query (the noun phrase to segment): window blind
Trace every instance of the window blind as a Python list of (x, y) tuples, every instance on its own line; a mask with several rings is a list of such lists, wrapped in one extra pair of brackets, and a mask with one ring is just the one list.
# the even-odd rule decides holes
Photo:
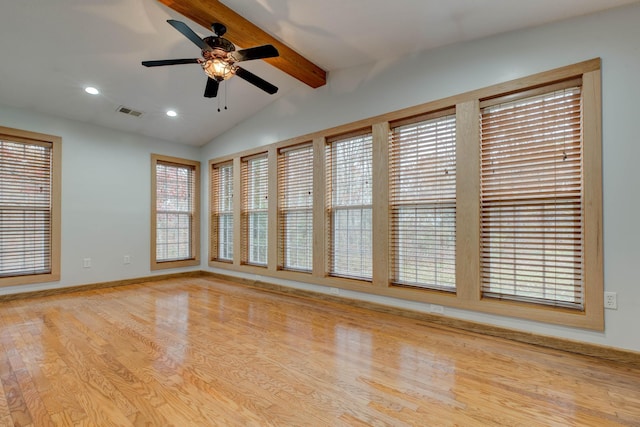
[(52, 267), (51, 238), (52, 229), (51, 216), (52, 202), (51, 198), (52, 180), (52, 146), (48, 143), (32, 143), (0, 139), (0, 277), (20, 276), (51, 273)]
[(330, 142), (327, 149), (327, 159), (328, 207), (327, 213), (329, 236), (328, 249), (330, 275), (370, 280), (372, 276), (372, 134), (368, 133), (335, 140)]
[(194, 258), (192, 235), (194, 208), (195, 168), (187, 165), (181, 165), (158, 161), (156, 165), (156, 262), (162, 262), (192, 259)]
[(224, 261), (232, 261), (233, 257), (233, 166), (231, 162), (219, 165), (212, 165), (211, 182), (210, 188), (211, 192), (212, 216), (212, 259)]
[(243, 230), (242, 235), (243, 257), (242, 261), (247, 264), (267, 266), (268, 214), (268, 160), (265, 154), (242, 160), (242, 186), (243, 190), (242, 221)]
[(481, 194), (482, 292), (484, 297), (520, 300), (579, 309), (583, 308), (583, 266), (581, 92), (580, 87), (572, 87), (487, 107), (481, 110)]
[(280, 204), (279, 202), (280, 265), (284, 270), (312, 271), (313, 215), (313, 146), (309, 144), (299, 146), (280, 151), (278, 166)]
[(390, 146), (390, 248), (392, 264), (391, 281), (395, 284), (445, 290), (455, 290), (456, 189), (456, 115), (448, 115), (392, 128)]

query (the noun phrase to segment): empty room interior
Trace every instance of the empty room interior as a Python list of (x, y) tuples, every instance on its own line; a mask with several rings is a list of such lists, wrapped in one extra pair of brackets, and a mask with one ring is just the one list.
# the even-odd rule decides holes
[(636, 0), (437, 1), (147, 0), (21, 0), (0, 5), (0, 426), (640, 426), (640, 258), (639, 193), (640, 3)]

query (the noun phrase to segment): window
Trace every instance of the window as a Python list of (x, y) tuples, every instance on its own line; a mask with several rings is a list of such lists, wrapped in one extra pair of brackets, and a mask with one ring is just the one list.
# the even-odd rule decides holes
[(265, 154), (260, 156), (243, 159), (242, 166), (243, 195), (242, 218), (243, 230), (242, 234), (243, 242), (243, 263), (261, 266), (267, 266), (268, 211), (268, 159)]
[(281, 150), (279, 160), (279, 189), (280, 201), (279, 205), (280, 241), (281, 258), (280, 265), (283, 269), (311, 272), (312, 268), (313, 216), (313, 147), (310, 143), (305, 145)]
[(583, 309), (583, 234), (582, 217), (583, 199), (582, 176), (581, 88), (573, 86), (503, 103), (496, 99), (482, 110), (481, 170), (482, 248), (482, 292), (485, 297), (520, 300)]
[(152, 256), (151, 269), (172, 268), (199, 264), (199, 182), (200, 162), (157, 155), (152, 155), (152, 217), (151, 244)]
[(212, 259), (229, 262), (233, 260), (233, 163), (226, 163), (219, 165), (213, 165), (211, 172), (211, 180), (212, 228)]
[(390, 219), (391, 281), (395, 284), (455, 291), (456, 185), (456, 118), (454, 114), (418, 122), (398, 125), (392, 129), (390, 147)]
[(60, 224), (60, 151), (61, 139), (57, 137), (0, 127), (0, 285), (6, 286), (59, 280)]
[[(256, 149), (210, 161), (214, 165), (234, 165), (237, 184), (243, 196), (235, 202), (235, 244), (242, 249), (230, 265), (212, 257), (209, 266), (443, 306), (574, 327), (602, 330), (604, 326), (603, 292), (601, 62), (595, 59), (575, 64), (287, 140)], [(233, 240), (224, 236), (220, 222), (222, 211), (212, 205), (213, 239)], [(268, 182), (268, 172), (277, 173), (277, 182)], [(221, 195), (226, 194), (219, 183), (211, 186)], [(267, 203), (267, 193), (278, 198)]]
[(328, 204), (327, 213), (329, 236), (329, 271), (330, 275), (370, 280), (372, 276), (372, 133), (330, 141), (327, 147), (327, 198)]

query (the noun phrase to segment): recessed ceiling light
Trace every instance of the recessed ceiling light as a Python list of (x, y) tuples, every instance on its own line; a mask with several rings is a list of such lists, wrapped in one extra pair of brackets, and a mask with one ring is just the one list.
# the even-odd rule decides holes
[(85, 92), (90, 93), (88, 94), (96, 95), (100, 93), (98, 89), (94, 87), (90, 86), (89, 86), (85, 88)]
[(177, 116), (177, 112), (173, 110), (168, 110), (166, 113), (167, 116), (171, 117), (175, 117)]

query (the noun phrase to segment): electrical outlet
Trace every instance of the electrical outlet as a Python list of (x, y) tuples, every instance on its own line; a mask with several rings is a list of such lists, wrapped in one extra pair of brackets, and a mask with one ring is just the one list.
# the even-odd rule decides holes
[(617, 308), (617, 293), (615, 292), (604, 292), (604, 308), (616, 310)]
[(91, 268), (91, 258), (83, 258), (83, 268)]
[(123, 260), (123, 264), (130, 264), (131, 262), (130, 256), (128, 255), (124, 255)]

